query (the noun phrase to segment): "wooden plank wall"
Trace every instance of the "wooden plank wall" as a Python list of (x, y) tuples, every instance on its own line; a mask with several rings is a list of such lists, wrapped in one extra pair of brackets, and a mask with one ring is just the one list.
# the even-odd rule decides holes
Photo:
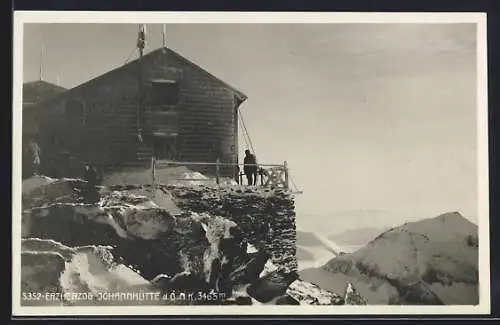
[[(150, 147), (139, 145), (136, 134), (136, 113), (139, 91), (138, 66), (137, 61), (130, 64), (74, 89), (36, 108), (42, 111), (39, 138), (44, 156), (50, 155), (54, 156), (61, 151), (69, 151), (76, 162), (91, 161), (95, 164), (103, 167), (139, 164), (149, 164), (148, 158), (152, 152)], [(147, 87), (149, 80), (161, 78), (173, 78), (179, 80), (181, 87), (180, 100), (178, 104), (179, 127), (178, 146), (179, 159), (185, 161), (200, 161), (215, 162), (218, 157), (223, 162), (235, 162), (237, 137), (235, 133), (236, 127), (234, 93), (222, 84), (187, 62), (167, 52), (158, 51), (143, 58), (141, 65), (144, 83), (142, 87)], [(67, 120), (66, 107), (75, 101), (81, 103), (84, 112), (81, 118)], [(232, 168), (222, 170), (224, 176), (232, 177)], [(213, 167), (200, 169), (200, 171), (211, 173)]]

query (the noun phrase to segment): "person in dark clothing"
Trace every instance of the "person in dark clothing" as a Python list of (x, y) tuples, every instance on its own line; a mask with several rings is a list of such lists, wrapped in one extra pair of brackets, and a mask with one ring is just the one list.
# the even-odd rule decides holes
[(247, 149), (246, 151), (245, 149), (244, 168), (244, 172), (247, 178), (248, 184), (249, 185), (256, 185), (257, 179), (257, 169), (258, 171), (256, 157)]
[(85, 187), (84, 194), (84, 198), (87, 202), (92, 203), (97, 202), (99, 198), (99, 195), (96, 187), (98, 183), (98, 176), (96, 171), (94, 167), (90, 164), (86, 164), (85, 166), (84, 177), (85, 181), (87, 182)]
[(85, 167), (84, 179), (90, 184), (93, 185), (97, 185), (97, 173), (93, 166), (89, 164), (88, 163)]

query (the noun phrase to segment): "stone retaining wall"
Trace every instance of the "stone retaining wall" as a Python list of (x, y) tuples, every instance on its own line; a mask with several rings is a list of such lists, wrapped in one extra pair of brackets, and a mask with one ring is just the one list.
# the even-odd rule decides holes
[(242, 229), (247, 241), (258, 249), (267, 251), (271, 256), (273, 263), (289, 271), (297, 271), (296, 248), (296, 236), (294, 198), (291, 193), (281, 190), (265, 190), (261, 188), (224, 187), (219, 188), (204, 186), (168, 186), (164, 188), (173, 196), (177, 205), (182, 209), (200, 213), (208, 213), (221, 216), (232, 220)]

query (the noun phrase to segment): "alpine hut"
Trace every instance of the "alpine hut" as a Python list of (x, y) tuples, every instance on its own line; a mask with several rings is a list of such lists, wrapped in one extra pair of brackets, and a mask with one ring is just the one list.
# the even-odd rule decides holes
[[(218, 159), (223, 163), (238, 163), (238, 109), (247, 96), (169, 48), (163, 47), (145, 54), (141, 53), (137, 59), (75, 87), (23, 108), (23, 119), (31, 122), (36, 115), (36, 127), (24, 127), (25, 133), (34, 132), (43, 154), (41, 170), (48, 175), (61, 176), (71, 176), (76, 169), (71, 167), (69, 161), (82, 163), (90, 161), (104, 170), (133, 165), (148, 166), (153, 156), (159, 159), (192, 162), (214, 162)], [(220, 170), (222, 176), (233, 177), (234, 169), (229, 167)]]

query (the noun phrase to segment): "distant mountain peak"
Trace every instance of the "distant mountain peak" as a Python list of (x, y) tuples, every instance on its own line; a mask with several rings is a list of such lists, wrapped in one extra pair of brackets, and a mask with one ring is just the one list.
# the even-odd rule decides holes
[(341, 245), (350, 245), (359, 246), (364, 245), (368, 243), (375, 238), (386, 231), (392, 229), (388, 227), (379, 228), (373, 227), (363, 227), (356, 229), (350, 229), (340, 233), (328, 236), (329, 239)]
[(362, 295), (366, 297), (370, 295), (376, 300), (381, 299), (384, 303), (409, 304), (475, 304), (478, 300), (478, 253), (477, 226), (455, 210), (435, 217), (406, 223), (383, 232), (365, 246), (353, 253), (341, 255), (333, 259), (324, 266), (333, 275), (340, 274), (339, 279), (349, 280), (357, 283), (357, 287), (363, 289)]
[(447, 227), (451, 227), (451, 228), (455, 227), (462, 228), (477, 227), (477, 225), (468, 219), (459, 212), (455, 211), (449, 212), (443, 213), (435, 217), (433, 217), (405, 223), (405, 226), (411, 227), (420, 226), (425, 224), (428, 227), (442, 227), (444, 223)]
[(457, 211), (452, 211), (454, 212), (450, 212), (444, 213), (434, 218), (440, 220), (445, 221), (449, 219), (463, 219), (468, 221), (468, 219), (464, 217), (461, 213)]

